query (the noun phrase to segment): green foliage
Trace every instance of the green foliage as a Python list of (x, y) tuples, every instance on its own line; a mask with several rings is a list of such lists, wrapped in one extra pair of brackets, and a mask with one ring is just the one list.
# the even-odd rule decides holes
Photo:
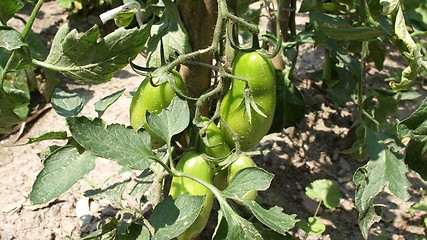
[(146, 169), (150, 164), (150, 159), (157, 158), (151, 150), (150, 139), (148, 132), (135, 131), (123, 125), (115, 124), (106, 126), (102, 120), (98, 118), (91, 120), (85, 117), (70, 117), (66, 119), (70, 131), (74, 139), (84, 148), (94, 153), (98, 156), (113, 160), (119, 163), (120, 165), (134, 169)]
[(168, 197), (156, 206), (150, 219), (150, 221), (153, 226), (155, 230), (154, 235), (152, 239), (165, 240), (172, 239), (176, 237), (182, 233), (195, 221), (201, 210), (203, 206), (204, 200), (204, 196), (190, 196), (186, 194), (178, 196), (176, 200), (172, 200), (172, 198)]
[(421, 104), (409, 117), (405, 119), (397, 125), (397, 131), (402, 141), (409, 142), (405, 150), (405, 162), (411, 170), (417, 172), (425, 181), (427, 178), (427, 127), (427, 99), (425, 99)]
[(51, 100), (52, 108), (56, 111), (58, 115), (65, 117), (67, 117), (78, 116), (84, 106), (84, 100), (82, 97), (75, 93), (68, 93), (58, 88), (56, 88), (53, 93)]
[(108, 35), (100, 41), (97, 40), (100, 34), (99, 29), (96, 25), (80, 36), (76, 30), (69, 31), (69, 27), (65, 25), (58, 30), (53, 41), (50, 53), (44, 61), (33, 61), (34, 63), (47, 68), (61, 72), (70, 77), (82, 80), (98, 83), (109, 81), (112, 77), (114, 73), (120, 70), (128, 64), (129, 58), (133, 59), (142, 49), (148, 39), (151, 25), (140, 29), (136, 28), (127, 30), (128, 29), (121, 28)]
[(405, 13), (405, 19), (408, 19), (410, 24), (414, 26), (415, 26), (421, 30), (426, 31), (427, 29), (427, 1), (425, 0), (414, 1), (408, 0), (402, 0), (403, 5)]
[(80, 154), (76, 148), (71, 146), (65, 146), (57, 150), (44, 160), (44, 168), (38, 175), (35, 181), (30, 194), (30, 200), (32, 204), (41, 204), (46, 203), (65, 192), (87, 173), (94, 169), (95, 165), (95, 157), (91, 152), (87, 152)]
[(315, 217), (310, 217), (309, 216), (308, 221), (302, 220), (297, 224), (302, 230), (308, 234), (311, 234), (320, 235), (326, 230), (326, 226), (321, 222), (319, 218)]
[[(0, 27), (0, 86), (0, 103), (1, 107), (0, 120), (0, 134), (4, 134), (9, 133), (14, 125), (18, 124), (26, 118), (29, 111), (30, 96), (30, 92), (37, 91), (41, 93), (47, 102), (49, 101), (53, 90), (58, 81), (50, 71), (41, 71), (31, 64), (31, 58), (38, 57), (47, 57), (47, 49), (45, 45), (41, 40), (39, 35), (34, 33), (28, 28), (26, 32), (21, 33), (14, 29), (6, 25)], [(1, 21), (5, 24), (18, 11), (23, 7), (23, 1), (1, 1), (0, 8)]]
[(242, 201), (244, 196), (250, 191), (255, 190), (266, 190), (269, 186), (273, 177), (272, 173), (269, 173), (262, 169), (254, 168), (246, 168), (236, 173), (235, 177), (232, 179), (227, 188), (223, 191), (223, 195), (228, 198), (231, 198), (237, 200)]
[(153, 25), (150, 38), (147, 45), (148, 54), (147, 65), (151, 67), (159, 67), (169, 62), (177, 57), (177, 54), (184, 54), (190, 52), (191, 48), (189, 44), (189, 38), (183, 23), (180, 18), (180, 14), (175, 4), (170, 0), (164, 0), (163, 2), (166, 8), (159, 22)]
[(425, 211), (427, 212), (427, 202), (419, 202), (417, 203), (412, 206), (411, 207), (412, 210), (416, 210)]
[(20, 9), (24, 7), (24, 2), (20, 0), (5, 0), (0, 2), (0, 22), (4, 25), (6, 25), (7, 21), (13, 17)]
[(26, 45), (23, 41), (21, 34), (17, 31), (11, 27), (1, 26), (0, 29), (0, 48), (4, 48), (8, 51), (12, 51), (13, 50), (18, 49)]
[[(403, 200), (408, 200), (409, 196), (407, 189), (410, 185), (410, 184), (405, 175), (408, 171), (408, 170), (402, 159), (399, 159), (391, 148), (386, 145), (387, 139), (381, 136), (369, 129), (366, 129), (366, 139), (368, 156), (371, 160), (364, 166), (358, 169), (355, 174), (353, 180), (357, 186), (355, 198), (355, 203), (359, 213), (359, 224), (364, 223), (370, 225), (360, 225), (363, 235), (367, 237), (369, 226), (381, 219), (375, 213), (373, 202), (374, 202), (374, 197), (386, 187), (397, 197)], [(364, 222), (360, 222), (363, 218)]]
[[(286, 74), (280, 74), (275, 78), (277, 79), (276, 84), (277, 88), (276, 93), (276, 103), (274, 117), (272, 126), (268, 132), (280, 132), (284, 128), (296, 125), (304, 118), (305, 114), (305, 107), (306, 103), (303, 95), (292, 82), (289, 78), (289, 72)], [(290, 69), (287, 70), (290, 71)]]
[(21, 122), (27, 116), (29, 100), (27, 95), (24, 91), (17, 89), (13, 88), (8, 91), (3, 90), (2, 92), (0, 89), (0, 134), (9, 133), (13, 126)]
[(123, 89), (104, 97), (96, 102), (95, 105), (95, 110), (98, 114), (98, 118), (101, 118), (104, 113), (108, 107), (109, 107), (121, 97), (125, 90), (126, 89)]
[(317, 209), (313, 217), (309, 217), (307, 221), (303, 219), (299, 222), (297, 224), (298, 227), (308, 234), (321, 235), (326, 229), (326, 227), (317, 216), (318, 211), (322, 203), (328, 208), (335, 208), (339, 205), (339, 201), (341, 197), (341, 193), (338, 187), (335, 183), (330, 180), (325, 179), (322, 179), (311, 182), (305, 189), (305, 194), (312, 199), (319, 201)]
[(340, 191), (338, 187), (335, 183), (330, 180), (323, 179), (321, 180), (317, 180), (311, 183), (305, 188), (306, 194), (309, 197), (315, 200), (323, 202), (324, 205), (328, 208), (335, 208), (338, 206), (341, 195)]
[(65, 131), (58, 131), (54, 132), (49, 132), (45, 133), (33, 138), (28, 138), (28, 140), (26, 144), (31, 144), (37, 142), (48, 140), (60, 140), (67, 139), (67, 132)]
[(244, 206), (249, 209), (250, 212), (262, 223), (270, 228), (276, 232), (285, 236), (287, 231), (293, 227), (296, 224), (297, 220), (295, 220), (295, 215), (288, 215), (284, 213), (282, 208), (276, 206), (271, 208), (267, 210), (263, 208), (255, 201), (244, 201)]
[(188, 105), (185, 100), (180, 99), (179, 97), (175, 96), (170, 105), (159, 114), (151, 114), (147, 116), (147, 124), (151, 130), (168, 144), (168, 147), (171, 143), (171, 140), (173, 136), (183, 131), (188, 125), (190, 121), (190, 113)]

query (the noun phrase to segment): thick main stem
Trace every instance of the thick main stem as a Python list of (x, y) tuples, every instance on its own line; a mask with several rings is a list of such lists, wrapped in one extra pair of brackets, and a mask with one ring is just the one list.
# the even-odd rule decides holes
[[(218, 9), (216, 0), (179, 0), (177, 3), (181, 16), (182, 21), (183, 21), (189, 36), (191, 46), (193, 51), (208, 48), (211, 44), (213, 38)], [(211, 69), (202, 66), (181, 64), (180, 73), (183, 78), (186, 88), (188, 96), (193, 97), (199, 97), (209, 88), (211, 81)], [(208, 64), (212, 64), (213, 57), (211, 52), (206, 52), (196, 57), (196, 61)]]

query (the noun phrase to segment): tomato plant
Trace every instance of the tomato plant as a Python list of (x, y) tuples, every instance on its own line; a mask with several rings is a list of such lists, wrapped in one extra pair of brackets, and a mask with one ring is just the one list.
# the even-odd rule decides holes
[[(144, 5), (132, 1), (102, 14), (102, 21), (114, 20), (120, 28), (102, 38), (97, 24), (80, 35), (66, 24), (59, 29), (47, 54), (39, 55), (28, 43), (29, 33), (44, 0), (37, 1), (22, 33), (8, 26), (7, 22), (23, 7), (22, 1), (8, 0), (0, 2), (0, 47), (2, 53), (0, 83), (0, 132), (9, 129), (26, 115), (28, 92), (18, 88), (17, 71), (35, 66), (57, 72), (78, 80), (100, 84), (110, 81), (114, 74), (129, 64), (136, 73), (146, 77), (134, 95), (130, 107), (130, 126), (119, 124), (106, 124), (102, 119), (103, 113), (123, 94), (123, 90), (102, 98), (95, 105), (96, 119), (80, 115), (85, 102), (80, 96), (57, 89), (53, 91), (52, 108), (67, 121), (68, 131), (51, 132), (29, 139), (28, 143), (62, 138), (66, 144), (48, 149), (30, 194), (31, 204), (44, 204), (64, 193), (95, 168), (96, 156), (116, 162), (133, 177), (105, 188), (101, 186), (85, 194), (89, 197), (113, 197), (118, 208), (132, 219), (115, 218), (92, 233), (86, 238), (101, 238), (109, 234), (118, 238), (164, 239), (193, 238), (201, 232), (212, 212), (216, 211), (218, 217), (212, 239), (284, 239), (297, 224), (296, 214), (286, 214), (280, 206), (265, 209), (261, 198), (254, 200), (257, 193), (268, 189), (274, 175), (254, 165), (252, 159), (243, 156), (269, 132), (296, 124), (304, 115), (305, 100), (292, 79), (300, 45), (314, 44), (325, 49), (325, 59), (319, 87), (336, 107), (351, 105), (356, 109), (351, 130), (357, 137), (350, 148), (342, 151), (366, 163), (354, 173), (355, 205), (359, 213), (358, 220), (362, 236), (368, 238), (370, 226), (381, 219), (376, 210), (375, 197), (386, 188), (397, 197), (407, 201), (409, 183), (406, 174), (412, 169), (425, 181), (427, 170), (424, 165), (427, 148), (425, 125), (427, 102), (426, 98), (411, 115), (399, 122), (393, 116), (401, 98), (409, 98), (407, 92), (421, 71), (426, 68), (425, 47), (417, 39), (426, 34), (418, 29), (423, 18), (412, 14), (410, 20), (415, 24), (408, 26), (405, 21), (404, 8), (399, 0), (302, 1), (298, 12), (309, 12), (310, 21), (305, 30), (297, 33), (295, 21), (296, 1), (269, 1), (264, 5), (270, 22), (277, 29), (261, 29), (257, 21), (262, 14), (249, 6), (253, 1), (212, 0), (200, 1), (142, 1)], [(377, 69), (383, 68), (386, 42), (392, 44), (408, 62), (407, 66), (394, 77), (387, 88), (371, 88), (367, 81), (367, 66), (371, 60)], [(306, 189), (307, 195), (329, 208), (335, 208), (339, 202), (336, 186), (332, 181), (314, 181)], [(313, 217), (297, 225), (305, 231), (320, 234), (326, 229), (317, 217), (317, 210)], [(138, 203), (138, 208), (130, 209), (120, 201), (126, 193)], [(133, 60), (140, 52), (146, 58), (146, 66), (138, 66)], [(250, 217), (233, 208), (230, 200), (238, 202)], [(196, 141), (191, 136), (195, 128), (199, 135)], [(134, 17), (139, 27), (129, 27)], [(218, 208), (212, 207), (215, 200)]]

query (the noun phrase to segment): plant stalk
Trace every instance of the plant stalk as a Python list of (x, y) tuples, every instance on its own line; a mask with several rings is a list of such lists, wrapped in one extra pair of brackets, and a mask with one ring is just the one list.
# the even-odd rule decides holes
[(361, 54), (362, 54), (360, 62), (360, 79), (358, 82), (358, 91), (357, 95), (358, 115), (360, 122), (363, 123), (362, 118), (363, 115), (367, 115), (365, 114), (364, 105), (364, 93), (366, 81), (366, 59), (369, 53), (369, 42), (364, 41), (366, 42), (362, 42), (362, 50)]
[(40, 11), (42, 4), (43, 6), (44, 0), (39, 0), (35, 6), (32, 12), (28, 21), (23, 30), (21, 35), (25, 42), (25, 40), (27, 40), (29, 33), (32, 27), (35, 20), (37, 13)]

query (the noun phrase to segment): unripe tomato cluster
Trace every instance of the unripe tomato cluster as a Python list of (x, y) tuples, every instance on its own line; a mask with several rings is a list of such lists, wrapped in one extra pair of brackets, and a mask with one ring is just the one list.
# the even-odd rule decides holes
[[(204, 138), (199, 137), (198, 146), (193, 146), (198, 152), (193, 151), (184, 153), (176, 165), (176, 169), (182, 172), (193, 176), (215, 186), (220, 190), (224, 190), (240, 170), (255, 166), (251, 158), (241, 155), (224, 169), (220, 170), (218, 166), (213, 166), (212, 162), (218, 163), (219, 161), (208, 161), (207, 157), (219, 160), (229, 157), (236, 145), (233, 139), (233, 134), (240, 146), (240, 150), (245, 151), (255, 146), (267, 133), (273, 121), (276, 98), (276, 87), (275, 70), (270, 60), (255, 52), (241, 52), (236, 57), (233, 63), (232, 74), (242, 79), (233, 79), (231, 87), (222, 100), (220, 114), (224, 123), (218, 126), (207, 118), (202, 119), (205, 126)], [(163, 141), (150, 130), (145, 122), (146, 112), (153, 113), (159, 113), (169, 105), (176, 94), (172, 87), (167, 82), (155, 87), (151, 85), (149, 81), (143, 81), (133, 97), (130, 109), (130, 118), (131, 126), (136, 129), (143, 128), (150, 133), (153, 149), (164, 145)], [(199, 195), (206, 195), (205, 203), (197, 219), (178, 239), (192, 239), (201, 233), (207, 222), (211, 211), (214, 197), (211, 191), (201, 184), (190, 179), (182, 177), (173, 177), (169, 193), (175, 200), (180, 194)], [(173, 71), (175, 83), (178, 89), (185, 93), (183, 81), (178, 72)], [(257, 194), (255, 190), (244, 195), (243, 200), (254, 200)], [(249, 102), (253, 105), (248, 106)]]

